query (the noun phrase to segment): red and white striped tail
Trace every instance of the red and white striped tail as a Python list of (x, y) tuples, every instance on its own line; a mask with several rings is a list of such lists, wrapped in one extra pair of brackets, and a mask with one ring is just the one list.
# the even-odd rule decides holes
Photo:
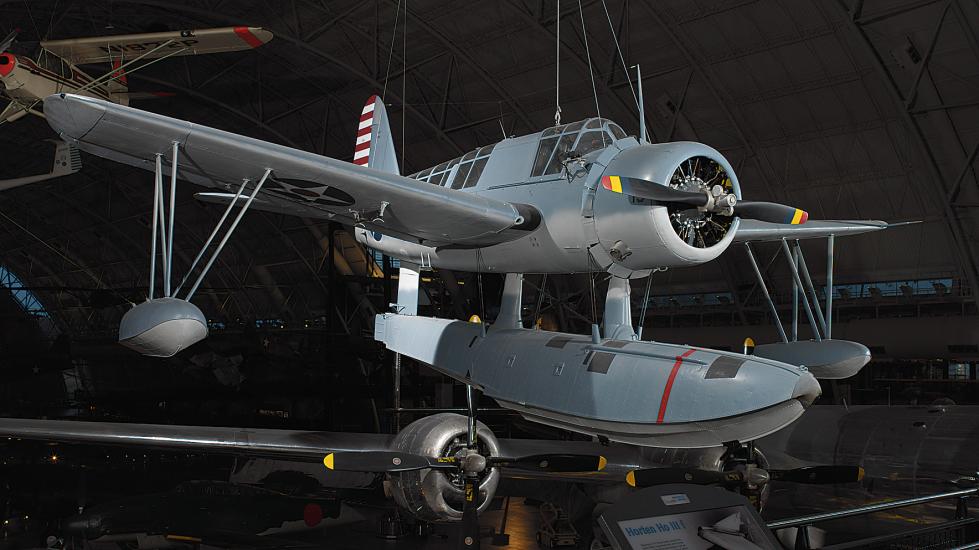
[(358, 127), (353, 162), (358, 165), (364, 166), (368, 166), (370, 159), (371, 149), (372, 131), (375, 113), (375, 106), (377, 99), (377, 95), (370, 97), (364, 106)]

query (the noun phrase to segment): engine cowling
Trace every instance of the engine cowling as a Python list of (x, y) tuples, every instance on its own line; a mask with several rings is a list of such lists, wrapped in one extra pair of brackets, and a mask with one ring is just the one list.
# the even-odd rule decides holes
[[(608, 270), (619, 276), (661, 267), (678, 267), (702, 264), (717, 258), (732, 242), (739, 223), (738, 218), (682, 205), (664, 205), (599, 187), (596, 192), (593, 210), (600, 251), (593, 250), (600, 264), (612, 263)], [(741, 194), (737, 176), (727, 159), (713, 148), (698, 142), (672, 142), (659, 144), (647, 144), (621, 151), (609, 164), (603, 175), (636, 178), (691, 192), (708, 192), (716, 185), (739, 199)]]
[[(418, 519), (426, 521), (453, 521), (462, 519), (463, 492), (461, 483), (455, 483), (454, 474), (426, 469), (390, 475), (392, 496), (399, 505)], [(434, 457), (454, 456), (457, 451), (465, 445), (468, 426), (466, 417), (450, 413), (440, 413), (417, 420), (398, 433), (393, 442), (392, 449)], [(497, 468), (488, 468), (479, 485), (479, 512), (483, 512), (489, 505), (496, 491), (501, 475)], [(500, 451), (496, 436), (483, 424), (477, 421), (477, 445), (482, 456), (498, 456)]]

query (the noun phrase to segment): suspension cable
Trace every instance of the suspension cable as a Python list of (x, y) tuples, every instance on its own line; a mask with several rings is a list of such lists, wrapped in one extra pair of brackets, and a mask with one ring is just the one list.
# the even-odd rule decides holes
[(391, 45), (389, 49), (389, 54), (383, 88), (381, 97), (383, 102), (386, 98), (386, 92), (390, 75), (391, 64), (393, 56), (393, 52), (396, 41), (396, 34), (401, 12), (401, 0), (398, 0), (396, 11), (396, 16), (392, 33)]
[[(594, 73), (587, 36), (587, 31), (583, 14), (583, 9), (581, 0), (578, 0), (579, 12), (582, 28), (582, 34), (585, 47), (594, 99), (596, 108), (597, 115), (601, 120), (601, 114)], [(605, 132), (601, 132), (603, 147), (606, 146), (606, 136)]]
[(555, 126), (559, 126), (561, 119), (560, 92), (560, 48), (561, 44), (560, 31), (561, 15), (560, 4), (560, 0), (557, 0), (556, 5), (556, 85), (555, 89), (556, 109), (554, 117), (555, 122)]
[(406, 99), (407, 65), (406, 45), (408, 10), (408, 0), (404, 0), (404, 19), (402, 32), (403, 36), (402, 47), (402, 58), (403, 62), (402, 77), (402, 111), (401, 116), (402, 120), (401, 135), (402, 133), (401, 152), (401, 157), (400, 170), (405, 170), (405, 161), (406, 141), (405, 137), (406, 127), (406, 116), (407, 108), (405, 104)]
[[(624, 74), (629, 85), (629, 89), (633, 96), (638, 109), (641, 110), (639, 99), (632, 81), (629, 75), (629, 71), (622, 52), (618, 38), (614, 29), (608, 9), (605, 0), (602, 0), (602, 3), (613, 39)], [(642, 136), (645, 138), (648, 136)]]

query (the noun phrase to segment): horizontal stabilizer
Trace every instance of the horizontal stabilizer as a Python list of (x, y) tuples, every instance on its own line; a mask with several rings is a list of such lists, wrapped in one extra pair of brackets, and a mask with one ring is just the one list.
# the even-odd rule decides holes
[(779, 240), (783, 238), (792, 239), (822, 238), (830, 236), (847, 236), (860, 234), (889, 228), (890, 224), (882, 221), (874, 220), (809, 220), (804, 224), (799, 225), (770, 223), (753, 220), (742, 219), (735, 237), (736, 242), (750, 242)]
[(789, 342), (781, 342), (756, 346), (753, 355), (793, 365), (807, 367), (810, 373), (818, 379), (844, 379), (856, 374), (871, 360), (871, 354), (868, 348), (860, 343), (844, 340), (825, 339), (821, 341), (810, 340)]
[(174, 55), (189, 55), (215, 53), (252, 49), (263, 45), (273, 38), (273, 34), (268, 30), (258, 27), (232, 27), (107, 36), (70, 39), (41, 42), (42, 48), (73, 64), (80, 64), (106, 62), (121, 58), (125, 60), (140, 57), (147, 59), (166, 57)]

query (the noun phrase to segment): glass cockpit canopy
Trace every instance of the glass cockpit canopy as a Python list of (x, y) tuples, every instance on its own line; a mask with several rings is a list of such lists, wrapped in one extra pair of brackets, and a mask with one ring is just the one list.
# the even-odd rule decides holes
[[(531, 177), (561, 173), (562, 161), (569, 156), (579, 157), (612, 144), (615, 140), (624, 139), (627, 135), (618, 124), (600, 117), (545, 129), (542, 133)], [(465, 189), (475, 186), (484, 169), (495, 144), (491, 144), (472, 151), (463, 156), (407, 176), (411, 178), (454, 189)]]
[(581, 157), (593, 151), (607, 147), (616, 140), (626, 138), (626, 133), (614, 122), (601, 118), (593, 118), (543, 130), (531, 175), (533, 177), (560, 174), (563, 161), (570, 157)]

